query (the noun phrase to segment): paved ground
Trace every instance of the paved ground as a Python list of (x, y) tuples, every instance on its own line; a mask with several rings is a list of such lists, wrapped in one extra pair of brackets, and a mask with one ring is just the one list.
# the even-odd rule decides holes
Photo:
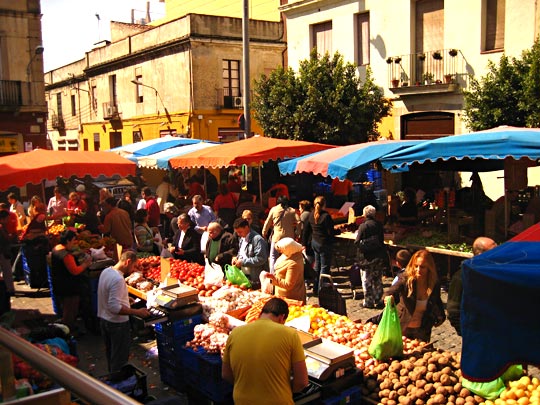
[[(159, 399), (174, 398), (176, 404), (201, 404), (206, 402), (199, 397), (178, 392), (161, 382), (155, 340), (153, 334), (145, 334), (149, 329), (141, 329), (133, 341), (130, 362), (147, 374), (148, 394)], [(49, 322), (58, 319), (54, 313), (48, 289), (40, 290), (31, 289), (23, 282), (18, 282), (16, 286), (16, 296), (12, 298), (12, 308), (16, 311), (19, 322), (25, 321), (35, 323), (37, 319)], [(77, 348), (79, 359), (79, 368), (93, 376), (107, 375), (106, 363), (104, 359), (104, 348), (100, 336), (88, 332), (77, 338)], [(380, 310), (362, 308), (361, 289), (357, 289), (357, 295), (355, 300), (346, 273), (333, 268), (333, 280), (346, 300), (347, 314), (351, 319), (364, 321), (372, 316), (377, 314)], [(432, 339), (436, 348), (455, 351), (461, 351), (461, 338), (457, 336), (447, 320), (443, 325), (434, 329)], [(310, 297), (308, 303), (317, 304), (319, 300), (315, 297)], [(391, 279), (387, 277), (384, 282), (388, 285)], [(443, 291), (443, 301), (447, 300), (446, 295)]]

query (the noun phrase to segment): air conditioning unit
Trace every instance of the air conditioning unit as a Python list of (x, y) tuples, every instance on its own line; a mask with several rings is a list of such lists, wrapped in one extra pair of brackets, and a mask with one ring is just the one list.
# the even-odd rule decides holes
[(233, 107), (238, 108), (243, 107), (243, 97), (240, 97), (236, 96), (234, 97), (233, 98)]
[(113, 105), (109, 105), (106, 109), (106, 114), (108, 117), (112, 117), (117, 115), (118, 111), (117, 106)]

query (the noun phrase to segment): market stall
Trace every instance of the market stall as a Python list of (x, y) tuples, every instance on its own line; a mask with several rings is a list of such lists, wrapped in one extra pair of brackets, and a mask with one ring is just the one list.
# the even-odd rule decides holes
[(100, 151), (60, 151), (37, 149), (32, 151), (0, 157), (0, 190), (5, 190), (11, 187), (22, 187), (29, 183), (38, 184), (45, 180), (54, 181), (58, 176), (68, 179), (73, 176), (82, 177), (89, 175), (96, 178), (102, 175), (110, 177), (117, 175), (122, 176), (135, 175), (136, 165), (132, 162), (118, 155)]
[(145, 156), (163, 151), (172, 148), (200, 143), (201, 141), (197, 139), (176, 137), (168, 135), (163, 137), (152, 139), (145, 141), (137, 142), (110, 149), (109, 151), (125, 157), (133, 161), (137, 161), (137, 157)]
[[(170, 164), (172, 168), (191, 168), (195, 167), (218, 168), (233, 166), (252, 165), (257, 165), (260, 167), (261, 163), (273, 160), (290, 158), (315, 152), (335, 147), (333, 145), (329, 145), (317, 143), (273, 138), (255, 136), (250, 138), (233, 142), (218, 145), (217, 147), (208, 148), (180, 156), (170, 159)], [(259, 182), (260, 199), (262, 202), (262, 185), (260, 175)]]
[(535, 342), (540, 341), (540, 314), (537, 309), (540, 303), (540, 224), (536, 224), (510, 240), (463, 263), (463, 293), (461, 327), (463, 339), (462, 352), (462, 374), (472, 381), (491, 381), (498, 377), (512, 364), (527, 364), (540, 365), (540, 350)]
[(220, 143), (204, 141), (188, 145), (174, 147), (159, 152), (141, 156), (137, 156), (136, 159), (137, 166), (145, 168), (156, 169), (169, 170), (171, 167), (169, 162), (172, 158), (196, 151), (219, 145)]

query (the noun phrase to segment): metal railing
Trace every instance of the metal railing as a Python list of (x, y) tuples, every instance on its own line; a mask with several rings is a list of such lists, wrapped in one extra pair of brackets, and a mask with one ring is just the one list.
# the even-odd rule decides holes
[(139, 404), (139, 402), (116, 390), (104, 383), (91, 377), (74, 367), (58, 359), (46, 352), (39, 349), (24, 339), (9, 331), (4, 328), (0, 327), (0, 344), (30, 364), (36, 369), (45, 374), (57, 383), (84, 401), (92, 404), (121, 405)]
[(0, 106), (22, 106), (22, 100), (21, 81), (0, 80)]
[(466, 81), (465, 60), (460, 50), (451, 48), (412, 54), (387, 57), (386, 61), (388, 65), (388, 88), (437, 84), (459, 83)]

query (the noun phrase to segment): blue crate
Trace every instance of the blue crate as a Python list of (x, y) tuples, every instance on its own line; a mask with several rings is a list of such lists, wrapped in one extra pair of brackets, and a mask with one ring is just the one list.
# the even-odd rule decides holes
[(341, 405), (341, 395), (337, 395), (339, 396), (334, 396), (329, 398), (323, 399), (321, 402), (322, 405)]
[(188, 341), (193, 339), (194, 335), (194, 330), (195, 326), (202, 323), (202, 315), (200, 314), (191, 317), (171, 322), (167, 322), (157, 323), (155, 326), (155, 331), (164, 335), (175, 338), (175, 341), (186, 343)]
[(215, 402), (226, 402), (232, 400), (232, 385), (222, 379), (221, 374), (222, 362), (220, 354), (208, 354), (202, 349), (195, 351), (189, 347), (182, 350), (182, 367), (184, 371), (184, 378), (187, 384), (208, 398)]
[(178, 391), (183, 391), (186, 387), (184, 379), (184, 374), (182, 370), (170, 365), (164, 364), (160, 361), (159, 365), (160, 375), (161, 381), (166, 384)]
[(349, 405), (357, 405), (361, 404), (362, 400), (361, 388), (358, 386), (353, 386), (341, 392), (341, 404)]

